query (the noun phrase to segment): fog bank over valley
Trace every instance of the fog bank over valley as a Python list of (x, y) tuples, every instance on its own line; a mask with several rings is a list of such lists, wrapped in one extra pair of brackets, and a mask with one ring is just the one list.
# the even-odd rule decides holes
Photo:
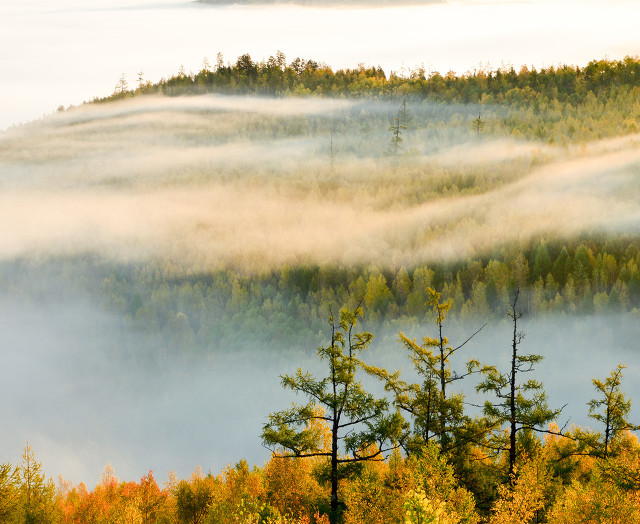
[[(294, 354), (277, 343), (264, 347), (238, 333), (239, 343), (244, 349), (221, 353), (175, 354), (161, 350), (151, 339), (82, 298), (60, 301), (50, 296), (35, 307), (5, 296), (0, 304), (0, 381), (2, 388), (4, 423), (0, 432), (2, 459), (16, 464), (27, 439), (49, 475), (94, 486), (108, 462), (122, 480), (137, 480), (151, 469), (160, 483), (172, 469), (182, 479), (198, 465), (214, 474), (243, 458), (260, 465), (269, 458), (266, 450), (260, 446), (259, 433), (269, 411), (299, 399), (281, 389), (278, 376), (301, 367), (321, 375), (327, 371), (317, 360), (313, 346)], [(622, 389), (635, 401), (640, 395), (639, 358), (635, 347), (636, 320), (626, 316), (606, 316), (590, 318), (522, 319), (522, 329), (528, 333), (521, 346), (522, 353), (541, 353), (546, 359), (528, 377), (543, 381), (553, 408), (568, 403), (559, 420), (561, 425), (567, 421), (599, 429), (586, 416), (586, 402), (595, 396), (590, 378), (603, 378), (620, 362), (628, 364)], [(489, 325), (461, 351), (451, 365), (460, 370), (469, 357), (507, 369), (511, 327), (506, 321)], [(414, 378), (394, 330), (377, 331), (372, 326), (362, 326), (375, 332), (374, 344), (364, 357), (368, 362), (403, 371), (405, 378)], [(399, 325), (410, 337), (435, 336), (435, 324), (428, 322), (414, 327)], [(452, 326), (446, 331), (453, 343), (462, 341), (479, 325)], [(483, 400), (473, 393), (473, 381), (464, 380), (462, 389), (471, 401)], [(637, 402), (632, 408), (632, 420), (637, 420), (639, 412)], [(381, 387), (364, 378), (379, 393)]]
[[(413, 125), (404, 133), (401, 156), (388, 155), (390, 130), (398, 104), (378, 104), (312, 99), (260, 100), (237, 97), (204, 96), (174, 99), (157, 98), (79, 108), (3, 134), (0, 140), (0, 224), (0, 257), (64, 255), (88, 252), (122, 261), (170, 259), (210, 269), (232, 265), (249, 270), (261, 270), (295, 262), (392, 265), (397, 266), (477, 256), (504, 242), (523, 241), (539, 236), (570, 236), (593, 230), (620, 232), (634, 231), (640, 220), (638, 173), (640, 154), (637, 135), (566, 147), (474, 134), (472, 122), (474, 107), (420, 104), (410, 105)], [(500, 120), (498, 108), (485, 118)]]

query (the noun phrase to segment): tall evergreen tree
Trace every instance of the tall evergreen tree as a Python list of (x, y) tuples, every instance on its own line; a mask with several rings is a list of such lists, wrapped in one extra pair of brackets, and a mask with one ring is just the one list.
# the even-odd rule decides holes
[(455, 382), (475, 373), (488, 371), (492, 368), (480, 364), (476, 359), (469, 359), (463, 372), (454, 371), (450, 358), (474, 337), (484, 326), (455, 348), (451, 346), (443, 331), (447, 313), (451, 307), (451, 300), (442, 302), (440, 293), (428, 287), (428, 305), (436, 315), (437, 338), (425, 336), (422, 345), (400, 333), (400, 339), (408, 352), (410, 361), (423, 382), (410, 384), (400, 379), (400, 372), (389, 373), (387, 370), (368, 366), (367, 371), (384, 381), (386, 390), (392, 392), (396, 406), (401, 410), (409, 414), (413, 422), (413, 434), (404, 436), (403, 445), (407, 451), (418, 451), (428, 442), (436, 440), (445, 452), (460, 445), (462, 441), (477, 437), (476, 433), (483, 425), (474, 425), (469, 417), (464, 415), (464, 395), (450, 392), (450, 386)]
[[(330, 313), (329, 322), (331, 330), (330, 345), (318, 348), (318, 356), (329, 365), (328, 375), (320, 380), (299, 368), (294, 376), (286, 375), (282, 377), (282, 386), (298, 393), (302, 393), (310, 399), (306, 405), (294, 405), (289, 409), (270, 414), (268, 423), (263, 426), (262, 437), (264, 445), (275, 451), (284, 448), (284, 454), (279, 456), (304, 458), (313, 457), (326, 457), (329, 461), (331, 492), (331, 522), (338, 522), (340, 503), (338, 489), (338, 479), (348, 473), (348, 466), (364, 461), (381, 459), (384, 453), (394, 448), (404, 428), (402, 417), (397, 412), (390, 413), (387, 399), (378, 399), (364, 389), (361, 383), (356, 380), (356, 372), (364, 365), (357, 356), (366, 349), (374, 336), (368, 332), (355, 332), (358, 317), (362, 315), (362, 309), (358, 308), (353, 312), (343, 308), (338, 323)], [(328, 425), (331, 443), (328, 447), (323, 446), (322, 424)]]
[(395, 155), (399, 154), (401, 151), (403, 139), (402, 135), (403, 131), (408, 129), (408, 126), (410, 115), (406, 102), (406, 98), (404, 98), (401, 106), (393, 120), (393, 124), (389, 128), (392, 134), (389, 145), (389, 153)]

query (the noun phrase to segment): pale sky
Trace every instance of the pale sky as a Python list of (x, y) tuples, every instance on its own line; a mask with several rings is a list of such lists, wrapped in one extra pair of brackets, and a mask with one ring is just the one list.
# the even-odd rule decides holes
[(354, 9), (320, 9), (285, 6), (244, 6), (212, 7), (179, 0), (94, 0), (0, 0), (0, 47), (2, 54), (0, 73), (0, 129), (50, 113), (60, 105), (76, 104), (111, 93), (123, 72), (132, 86), (141, 70), (151, 82), (176, 73), (182, 64), (187, 71), (199, 71), (206, 56), (212, 64), (220, 51), (228, 62), (247, 52), (257, 61), (283, 50), (289, 61), (297, 56), (327, 63), (335, 68), (356, 67), (359, 63), (382, 66), (386, 71), (423, 66), (428, 70), (464, 72), (488, 65), (495, 69), (504, 64), (543, 66), (563, 64), (585, 65), (592, 58), (619, 58), (640, 55), (640, 33), (636, 30), (640, 14), (640, 2), (617, 0), (556, 0), (504, 1), (454, 0), (439, 4), (397, 8)]

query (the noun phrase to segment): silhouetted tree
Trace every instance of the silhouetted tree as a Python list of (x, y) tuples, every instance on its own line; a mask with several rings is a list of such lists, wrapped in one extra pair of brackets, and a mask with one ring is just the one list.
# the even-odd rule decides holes
[(512, 477), (517, 456), (516, 439), (518, 433), (524, 430), (533, 431), (540, 431), (540, 427), (557, 418), (562, 408), (554, 411), (548, 407), (546, 396), (542, 384), (534, 380), (529, 380), (523, 383), (519, 379), (520, 374), (533, 371), (535, 365), (544, 358), (540, 355), (534, 354), (522, 355), (518, 353), (519, 346), (525, 336), (524, 332), (518, 331), (518, 320), (523, 316), (517, 307), (519, 288), (516, 286), (510, 308), (506, 315), (512, 320), (513, 331), (510, 372), (501, 373), (495, 369), (489, 371), (486, 379), (477, 386), (478, 391), (492, 393), (498, 398), (497, 402), (486, 401), (484, 407), (484, 414), (501, 425), (507, 424), (507, 438), (505, 439), (502, 433), (494, 435), (493, 449), (508, 451), (508, 475)]

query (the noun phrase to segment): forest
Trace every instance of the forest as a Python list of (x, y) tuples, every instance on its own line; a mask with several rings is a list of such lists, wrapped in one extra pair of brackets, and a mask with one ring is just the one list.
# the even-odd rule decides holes
[[(387, 74), (376, 66), (334, 71), (328, 65), (279, 53), (261, 63), (244, 54), (234, 63), (204, 61), (199, 73), (183, 72), (152, 85), (141, 73), (133, 89), (122, 76), (112, 95), (6, 131), (0, 139), (0, 167), (3, 172), (0, 217), (13, 231), (0, 248), (0, 296), (10, 306), (59, 308), (78, 300), (112, 319), (109, 361), (121, 358), (120, 341), (135, 333), (122, 365), (157, 368), (177, 355), (202, 367), (253, 350), (282, 366), (282, 385), (299, 404), (271, 406), (254, 433), (272, 453), (264, 464), (253, 466), (236, 456), (219, 472), (198, 468), (184, 479), (171, 472), (165, 483), (143, 470), (138, 480), (121, 481), (109, 465), (96, 487), (48, 478), (33, 446), (27, 442), (20, 461), (0, 465), (0, 522), (152, 522), (411, 523), (640, 522), (640, 448), (623, 375), (635, 376), (640, 298), (639, 172), (640, 60), (594, 61), (585, 66), (481, 70), (458, 76), (417, 69)], [(579, 399), (586, 426), (567, 422), (562, 398), (548, 404), (542, 354), (585, 350), (566, 338), (571, 322), (605, 333), (612, 347), (597, 348), (607, 363), (587, 386), (594, 396)], [(477, 340), (489, 332), (489, 345), (509, 349), (508, 359), (483, 361)], [(525, 336), (530, 321), (549, 327), (544, 347), (530, 347)], [(630, 357), (629, 368), (613, 357), (621, 346)], [(288, 371), (290, 363), (311, 363), (311, 370)]]

